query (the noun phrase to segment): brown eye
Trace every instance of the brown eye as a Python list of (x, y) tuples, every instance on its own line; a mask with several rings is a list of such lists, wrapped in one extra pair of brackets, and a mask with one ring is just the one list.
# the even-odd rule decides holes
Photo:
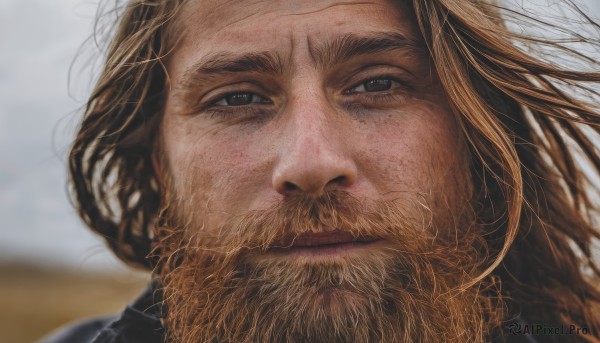
[(382, 78), (371, 79), (363, 82), (348, 90), (347, 93), (352, 93), (373, 92), (381, 92), (390, 90), (394, 87), (394, 83), (399, 83), (390, 78), (380, 77)]
[(363, 84), (365, 91), (370, 92), (376, 92), (385, 91), (391, 89), (392, 84), (392, 80), (388, 79), (376, 79), (367, 81)]
[(222, 106), (241, 106), (248, 105), (254, 103), (264, 103), (269, 101), (253, 93), (249, 92), (237, 92), (235, 93), (231, 93), (225, 96), (220, 99), (214, 104)]

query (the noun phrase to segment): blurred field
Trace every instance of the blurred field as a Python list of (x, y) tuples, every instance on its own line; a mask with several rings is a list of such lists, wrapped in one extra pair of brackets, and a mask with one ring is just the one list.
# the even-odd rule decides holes
[(148, 277), (139, 273), (100, 274), (84, 273), (72, 271), (43, 269), (31, 266), (12, 264), (0, 264), (0, 331), (2, 336), (0, 342), (13, 343), (29, 343), (34, 342), (60, 326), (78, 319), (100, 315), (117, 314), (141, 292), (147, 284)]

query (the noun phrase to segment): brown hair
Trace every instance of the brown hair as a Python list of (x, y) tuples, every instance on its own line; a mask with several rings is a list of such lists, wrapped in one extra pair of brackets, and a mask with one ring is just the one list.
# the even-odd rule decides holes
[[(592, 260), (592, 244), (600, 235), (592, 220), (596, 212), (591, 196), (597, 190), (588, 176), (597, 177), (600, 172), (600, 156), (590, 137), (599, 134), (600, 110), (589, 100), (599, 96), (592, 86), (600, 83), (600, 72), (571, 70), (526, 52), (524, 48), (550, 48), (597, 70), (600, 63), (559, 42), (507, 30), (505, 18), (518, 15), (485, 0), (412, 0), (413, 6), (424, 40), (472, 155), (471, 169), (479, 196), (476, 200), (482, 224), (490, 227), (486, 238), (496, 257), (485, 272), (472, 283), (492, 273), (502, 280), (503, 293), (514, 313), (522, 313), (526, 319), (540, 323), (587, 326), (594, 335), (600, 335), (598, 276), (600, 272)], [(77, 208), (85, 223), (104, 237), (114, 252), (124, 261), (151, 268), (154, 263), (147, 258), (151, 247), (153, 222), (159, 208), (161, 193), (150, 161), (168, 83), (168, 76), (161, 62), (175, 43), (168, 36), (170, 19), (176, 15), (182, 1), (152, 1), (132, 0), (126, 5), (109, 49), (105, 68), (89, 101), (69, 158), (72, 188)], [(569, 36), (596, 48), (600, 47), (600, 42), (571, 32)], [(579, 16), (596, 28), (600, 27), (580, 11)], [(522, 20), (544, 24), (535, 18), (520, 16)], [(590, 336), (580, 336), (584, 339), (595, 340)]]

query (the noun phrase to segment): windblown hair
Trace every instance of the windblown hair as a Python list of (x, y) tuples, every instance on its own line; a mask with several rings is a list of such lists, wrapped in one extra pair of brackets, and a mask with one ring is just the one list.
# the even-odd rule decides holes
[[(422, 36), (470, 151), (472, 176), (477, 196), (474, 200), (482, 225), (488, 227), (486, 239), (494, 255), (487, 269), (472, 284), (492, 274), (498, 276), (511, 313), (519, 313), (532, 322), (584, 326), (596, 335), (600, 335), (600, 272), (592, 258), (592, 243), (600, 238), (595, 201), (598, 185), (591, 182), (600, 175), (600, 152), (593, 142), (600, 132), (600, 115), (598, 86), (600, 82), (600, 63), (570, 44), (576, 42), (600, 49), (600, 40), (595, 40), (483, 0), (411, 0)], [(79, 214), (88, 226), (104, 237), (117, 256), (130, 264), (152, 268), (156, 262), (148, 258), (152, 246), (154, 221), (160, 206), (161, 194), (151, 161), (169, 82), (162, 60), (177, 43), (170, 26), (183, 1), (131, 0), (119, 10), (118, 29), (113, 35), (104, 69), (89, 101), (69, 158), (72, 191)], [(569, 39), (553, 40), (510, 29), (510, 18), (563, 33)], [(561, 54), (567, 60), (589, 69), (570, 67), (544, 59), (543, 52)], [(595, 30), (600, 30), (600, 26), (579, 10), (580, 20)], [(589, 335), (576, 338), (599, 341)], [(575, 5), (565, 2), (569, 7), (578, 10)]]

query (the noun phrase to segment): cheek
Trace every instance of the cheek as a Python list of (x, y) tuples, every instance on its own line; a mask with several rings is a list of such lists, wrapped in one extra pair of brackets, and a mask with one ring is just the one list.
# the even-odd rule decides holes
[(207, 206), (211, 201), (211, 194), (207, 190), (211, 188), (214, 182), (213, 175), (207, 170), (206, 166), (211, 164), (210, 158), (201, 152), (197, 151), (193, 146), (185, 145), (180, 145), (178, 141), (177, 143), (168, 145), (165, 152), (168, 156), (169, 180), (169, 187), (171, 191), (167, 200), (174, 208), (179, 217), (181, 224), (188, 221), (200, 224), (204, 219), (205, 214), (208, 210)]
[(441, 194), (448, 197), (453, 197), (464, 184), (462, 178), (466, 177), (468, 169), (465, 162), (465, 145), (459, 133), (453, 117), (447, 109), (431, 103), (424, 103), (408, 112), (389, 116), (367, 135), (364, 143), (367, 148), (363, 150), (361, 167), (365, 175), (381, 194), (389, 192), (405, 192), (431, 195), (434, 199)]
[(194, 199), (195, 204), (199, 204), (195, 199), (201, 196), (211, 213), (228, 212), (247, 206), (248, 194), (257, 194), (264, 186), (265, 180), (268, 180), (268, 171), (263, 158), (264, 152), (245, 137), (235, 137), (222, 131), (214, 135), (210, 133), (199, 136), (193, 133), (176, 135), (171, 135), (171, 144), (167, 144), (169, 160), (176, 192), (190, 199)]

